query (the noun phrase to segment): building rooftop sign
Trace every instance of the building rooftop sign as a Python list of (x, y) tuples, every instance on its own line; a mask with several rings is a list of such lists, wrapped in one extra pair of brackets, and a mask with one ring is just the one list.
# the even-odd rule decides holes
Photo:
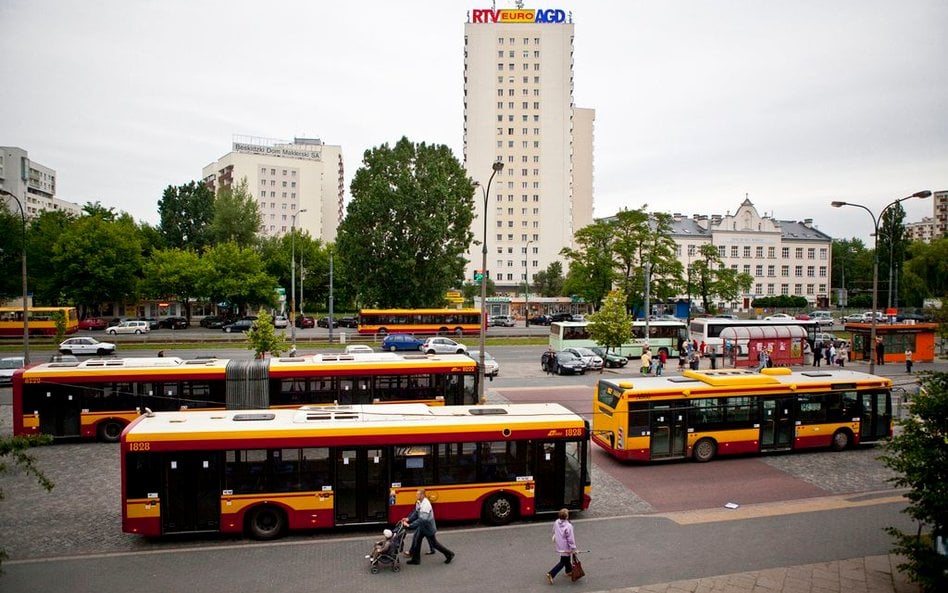
[(571, 15), (567, 18), (567, 13), (561, 9), (527, 9), (520, 8), (516, 9), (472, 9), (470, 16), (470, 23), (501, 23), (505, 24), (522, 23), (560, 23), (571, 22)]
[(292, 143), (276, 141), (268, 139), (242, 136), (235, 136), (232, 146), (232, 151), (240, 153), (311, 160), (321, 161), (321, 144), (315, 144), (310, 142), (302, 143), (296, 142)]

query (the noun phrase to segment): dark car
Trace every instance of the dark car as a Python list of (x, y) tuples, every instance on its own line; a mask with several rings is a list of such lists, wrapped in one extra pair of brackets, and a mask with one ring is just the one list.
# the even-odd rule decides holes
[(358, 319), (355, 317), (348, 316), (346, 317), (342, 317), (338, 319), (338, 326), (346, 328), (358, 328)]
[(586, 370), (586, 366), (582, 359), (570, 352), (566, 351), (561, 351), (557, 352), (547, 351), (541, 357), (541, 369), (548, 373), (556, 374), (560, 375), (565, 374), (584, 374)]
[(81, 330), (105, 330), (109, 324), (105, 319), (98, 317), (89, 317), (78, 322), (78, 328)]
[(295, 326), (298, 328), (313, 328), (316, 324), (316, 320), (312, 316), (298, 315), (295, 319)]
[(170, 316), (162, 319), (159, 323), (161, 328), (176, 330), (187, 329), (189, 326), (188, 320), (183, 317)]
[(150, 330), (155, 330), (160, 328), (161, 326), (158, 320), (152, 317), (140, 317), (136, 319), (139, 321), (144, 321), (148, 322)]
[(226, 320), (222, 317), (215, 315), (208, 315), (201, 319), (200, 322), (201, 327), (213, 329), (220, 329), (226, 324)]
[(545, 314), (541, 314), (529, 318), (528, 320), (529, 324), (534, 325), (542, 325), (546, 326), (551, 324), (551, 317)]
[[(329, 317), (323, 317), (316, 320), (316, 326), (324, 328), (329, 328)], [(332, 327), (335, 328), (339, 326), (338, 320), (334, 319), (332, 321)]]
[(241, 319), (229, 324), (222, 326), (222, 330), (227, 333), (240, 332), (247, 332), (253, 325), (255, 320), (249, 319)]
[(410, 334), (402, 334), (396, 333), (386, 335), (382, 342), (381, 346), (382, 350), (391, 351), (401, 350), (414, 351), (418, 351), (425, 342)]
[(605, 348), (599, 347), (592, 347), (590, 349), (603, 359), (604, 363), (607, 368), (618, 368), (626, 366), (628, 362), (628, 358), (611, 351), (607, 353)]
[(564, 312), (560, 312), (552, 314), (551, 318), (551, 322), (560, 322), (573, 321), (573, 314)]

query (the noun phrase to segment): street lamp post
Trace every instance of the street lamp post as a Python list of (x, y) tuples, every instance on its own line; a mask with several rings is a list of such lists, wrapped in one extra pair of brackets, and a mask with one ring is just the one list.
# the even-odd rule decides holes
[(295, 276), (296, 267), (295, 250), (295, 224), (297, 215), (307, 210), (301, 209), (292, 214), (291, 221), (291, 288), (290, 311), (291, 345), (291, 350), (295, 355), (296, 349), (296, 326), (295, 322), (296, 310), (296, 299)]
[(525, 315), (525, 327), (529, 327), (529, 286), (530, 282), (529, 273), (529, 248), (533, 241), (534, 240), (528, 240), (526, 247), (525, 272), (524, 317)]
[(24, 343), (24, 365), (30, 364), (29, 325), (29, 314), (28, 301), (27, 278), (26, 231), (26, 222), (25, 215), (22, 203), (15, 195), (5, 190), (0, 190), (0, 194), (8, 196), (16, 202), (21, 215), (22, 229), (21, 260), (22, 292), (23, 341)]
[(895, 200), (884, 207), (877, 218), (869, 208), (864, 205), (842, 201), (834, 201), (830, 203), (835, 208), (850, 206), (860, 208), (869, 213), (874, 225), (874, 250), (872, 294), (872, 315), (868, 353), (869, 359), (869, 374), (875, 374), (875, 357), (878, 301), (878, 270), (879, 266), (878, 243), (879, 221), (888, 209), (904, 201), (914, 198), (927, 198), (931, 196), (931, 191), (923, 190), (902, 198)]
[(482, 404), (486, 403), (485, 396), (485, 382), (486, 378), (485, 371), (486, 355), (485, 357), (487, 318), (486, 306), (487, 286), (487, 235), (488, 201), (490, 186), (494, 176), (504, 168), (503, 161), (495, 161), (492, 166), (492, 172), (488, 181), (486, 188), (482, 188), (483, 198), (483, 212), (482, 261), (480, 295), (481, 322), (479, 347), (478, 392), (478, 402)]

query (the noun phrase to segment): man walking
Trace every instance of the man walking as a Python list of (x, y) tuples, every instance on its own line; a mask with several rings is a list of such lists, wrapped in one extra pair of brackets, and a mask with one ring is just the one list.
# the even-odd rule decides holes
[(424, 489), (418, 489), (416, 493), (416, 503), (415, 508), (411, 514), (402, 520), (402, 525), (407, 529), (416, 529), (409, 554), (411, 557), (407, 564), (420, 565), (420, 555), (422, 540), (427, 538), (432, 549), (440, 552), (445, 555), (445, 563), (450, 564), (456, 554), (439, 543), (436, 537), (437, 530), (432, 506), (427, 497)]

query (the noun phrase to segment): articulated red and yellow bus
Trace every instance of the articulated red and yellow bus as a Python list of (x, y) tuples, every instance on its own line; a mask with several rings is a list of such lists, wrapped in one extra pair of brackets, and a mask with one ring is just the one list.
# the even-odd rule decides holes
[[(27, 310), (28, 330), (29, 335), (34, 336), (44, 335), (49, 336), (57, 335), (56, 321), (53, 317), (54, 313), (61, 313), (65, 324), (65, 335), (73, 334), (78, 331), (78, 319), (76, 307), (29, 307)], [(24, 332), (24, 319), (22, 307), (0, 307), (0, 336), (7, 337), (22, 337)]]
[(686, 371), (680, 376), (670, 376), (599, 380), (595, 395), (592, 440), (614, 457), (623, 460), (646, 461), (688, 458), (704, 462), (720, 455), (822, 448), (842, 449), (887, 438), (892, 434), (892, 381), (887, 378), (846, 370), (818, 370), (794, 372), (786, 368), (770, 368), (757, 372), (746, 369)]
[(86, 437), (117, 443), (122, 430), (144, 410), (161, 411), (209, 408), (246, 408), (297, 407), (310, 404), (356, 404), (420, 402), (432, 405), (469, 405), (477, 403), (477, 363), (468, 356), (388, 353), (331, 354), (251, 360), (203, 358), (189, 360), (173, 357), (139, 358), (100, 358), (77, 362), (49, 362), (15, 372), (13, 382), (14, 435), (48, 434), (57, 437)]
[(417, 488), (425, 487), (439, 521), (482, 519), (491, 524), (505, 524), (517, 518), (556, 512), (562, 508), (582, 510), (590, 503), (588, 424), (583, 418), (557, 403), (440, 407), (411, 404), (380, 406), (305, 407), (295, 410), (160, 412), (141, 415), (121, 435), (122, 531), (149, 536), (202, 532), (247, 533), (262, 540), (277, 537), (288, 529), (310, 529), (359, 524), (392, 524), (412, 511)]
[(358, 325), (358, 333), (365, 334), (409, 333), (426, 334), (478, 334), (481, 329), (481, 313), (479, 309), (364, 309), (359, 312)]

